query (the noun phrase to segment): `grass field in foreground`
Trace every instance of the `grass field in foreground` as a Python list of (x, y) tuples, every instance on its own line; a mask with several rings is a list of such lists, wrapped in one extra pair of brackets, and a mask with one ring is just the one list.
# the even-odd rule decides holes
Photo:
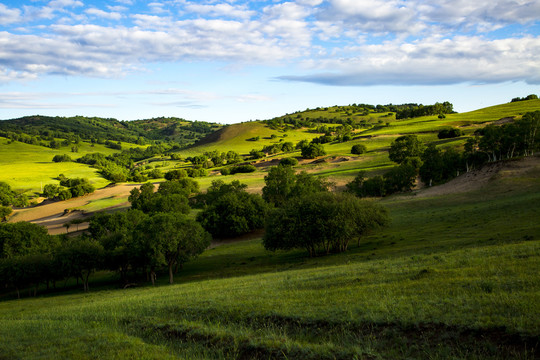
[(303, 250), (271, 253), (264, 250), (259, 239), (225, 245), (207, 251), (198, 259), (187, 264), (176, 277), (178, 284), (169, 286), (160, 278), (158, 286), (53, 296), (0, 303), (0, 358), (55, 358), (59, 356), (76, 359), (114, 358), (119, 359), (213, 358), (354, 359), (402, 358), (425, 359), (532, 359), (538, 357), (540, 333), (540, 232), (537, 221), (540, 216), (540, 174), (537, 168), (516, 177), (500, 175), (479, 191), (440, 197), (392, 197), (382, 201), (390, 210), (392, 224), (387, 228), (362, 240), (360, 246), (353, 245), (347, 253), (309, 259)]

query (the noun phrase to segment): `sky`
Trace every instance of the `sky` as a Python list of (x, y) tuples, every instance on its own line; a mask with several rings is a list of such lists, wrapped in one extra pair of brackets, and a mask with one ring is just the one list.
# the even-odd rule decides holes
[(271, 118), (304, 109), (357, 103), (384, 104), (452, 102), (456, 111), (462, 112), (507, 102), (514, 97), (540, 93), (540, 0), (410, 0), (253, 0), (164, 0), (152, 2), (135, 0), (92, 1), (84, 0), (0, 0), (0, 120), (30, 115), (70, 116), (79, 115), (133, 120), (164, 116), (222, 123), (232, 123)]

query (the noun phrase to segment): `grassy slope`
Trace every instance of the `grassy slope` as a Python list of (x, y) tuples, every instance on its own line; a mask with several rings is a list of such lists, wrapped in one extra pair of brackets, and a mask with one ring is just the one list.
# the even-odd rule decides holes
[[(351, 181), (359, 170), (365, 170), (374, 174), (380, 174), (394, 164), (387, 157), (387, 150), (393, 140), (397, 137), (404, 134), (417, 134), (422, 141), (427, 142), (438, 141), (437, 134), (441, 128), (452, 126), (460, 126), (468, 136), (475, 130), (477, 126), (507, 117), (518, 117), (526, 112), (540, 110), (540, 100), (526, 101), (499, 105), (465, 113), (450, 114), (444, 119), (440, 119), (436, 116), (430, 116), (396, 121), (394, 116), (389, 117), (384, 114), (373, 113), (367, 116), (353, 114), (352, 117), (357, 120), (366, 119), (376, 125), (370, 129), (362, 129), (356, 132), (354, 140), (342, 143), (333, 143), (324, 145), (328, 157), (346, 157), (350, 161), (325, 163), (316, 165), (303, 166), (302, 168), (314, 173), (326, 176), (340, 184)], [(231, 149), (246, 155), (251, 149), (261, 150), (264, 146), (283, 141), (290, 141), (294, 144), (303, 139), (311, 139), (320, 135), (310, 132), (306, 129), (292, 130), (285, 132), (271, 129), (261, 122), (250, 122), (228, 126), (210, 137), (210, 142), (206, 141), (197, 146), (181, 151), (182, 156), (191, 156), (212, 150), (227, 151)], [(331, 107), (327, 111), (319, 110), (311, 110), (292, 115), (293, 119), (298, 115), (304, 118), (308, 117), (314, 119), (320, 117), (332, 118), (336, 117), (344, 119), (352, 116), (347, 114), (347, 107)], [(256, 189), (262, 186), (266, 168), (258, 174), (258, 180), (252, 176), (237, 175), (233, 177), (247, 182)], [(359, 143), (366, 145), (368, 153), (361, 156), (355, 156), (350, 153), (351, 147)], [(445, 140), (443, 146), (459, 146), (464, 142), (463, 138)], [(278, 154), (268, 159), (290, 156), (300, 157), (300, 152), (296, 151), (288, 154)], [(261, 138), (257, 141), (247, 141), (256, 136)], [(376, 124), (379, 119), (385, 121), (383, 125)], [(273, 134), (277, 135), (275, 139), (269, 138)], [(210, 181), (203, 179), (203, 184)], [(228, 182), (228, 177), (223, 179)]]
[[(51, 183), (58, 183), (56, 178), (59, 174), (63, 174), (68, 177), (81, 177), (88, 178), (95, 187), (100, 188), (110, 183), (105, 179), (93, 168), (85, 164), (81, 164), (74, 162), (64, 162), (56, 163), (52, 162), (52, 158), (56, 155), (68, 154), (74, 161), (88, 153), (99, 152), (107, 155), (118, 152), (118, 150), (113, 150), (102, 145), (96, 144), (92, 147), (90, 143), (82, 142), (78, 147), (78, 153), (71, 153), (71, 146), (63, 147), (59, 149), (52, 149), (44, 147), (17, 142), (9, 143), (8, 139), (0, 137), (0, 181), (6, 181), (13, 189), (20, 190), (25, 190), (34, 193), (39, 193), (41, 190), (41, 186)], [(122, 143), (122, 147), (126, 149), (130, 147), (139, 147), (139, 145), (126, 143)]]
[(0, 303), (0, 354), (5, 357), (50, 358), (58, 355), (78, 359), (105, 358), (252, 358), (327, 359), (424, 358), (442, 359), (455, 358), (535, 358), (530, 348), (540, 337), (540, 231), (536, 221), (540, 216), (540, 167), (516, 176), (497, 176), (480, 191), (441, 197), (392, 197), (382, 201), (390, 209), (392, 224), (381, 232), (368, 237), (344, 254), (310, 259), (301, 251), (271, 253), (264, 250), (259, 239), (222, 246), (206, 252), (198, 259), (186, 265), (177, 278), (178, 285), (58, 296)]

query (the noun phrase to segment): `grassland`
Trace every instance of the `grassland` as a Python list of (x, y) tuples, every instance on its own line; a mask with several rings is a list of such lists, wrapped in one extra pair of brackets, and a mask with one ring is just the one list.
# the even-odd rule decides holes
[[(71, 145), (55, 149), (18, 142), (11, 142), (7, 139), (0, 137), (0, 181), (7, 182), (14, 190), (27, 191), (29, 195), (40, 194), (43, 186), (50, 183), (58, 184), (57, 175), (62, 174), (69, 178), (79, 177), (88, 178), (96, 188), (102, 188), (110, 183), (105, 179), (95, 169), (87, 165), (74, 162), (62, 162), (56, 163), (51, 160), (56, 155), (68, 154), (74, 161), (88, 153), (99, 152), (107, 155), (119, 152), (103, 145), (97, 144), (92, 145), (86, 142), (81, 142), (76, 153), (71, 152)], [(126, 143), (121, 143), (123, 148), (138, 147), (138, 145)]]
[(165, 278), (160, 278), (156, 287), (142, 287), (123, 290), (96, 290), (86, 294), (48, 295), (41, 298), (0, 302), (0, 358), (55, 358), (92, 359), (103, 358), (126, 359), (138, 358), (151, 359), (183, 358), (190, 359), (251, 358), (311, 359), (533, 359), (539, 356), (540, 324), (540, 232), (537, 220), (540, 216), (540, 168), (538, 158), (532, 166), (519, 170), (512, 166), (497, 170), (481, 189), (444, 196), (394, 196), (381, 201), (390, 211), (392, 223), (382, 231), (365, 238), (346, 253), (309, 259), (304, 251), (268, 252), (262, 247), (260, 237), (207, 250), (199, 259), (186, 264), (177, 277), (178, 285), (167, 286)]

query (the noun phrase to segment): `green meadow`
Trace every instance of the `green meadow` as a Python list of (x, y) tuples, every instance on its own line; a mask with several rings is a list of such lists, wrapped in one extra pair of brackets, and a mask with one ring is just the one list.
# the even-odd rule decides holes
[[(482, 170), (487, 178), (460, 191), (447, 190), (439, 194), (420, 191), (374, 200), (388, 208), (391, 225), (350, 244), (348, 252), (311, 258), (302, 250), (269, 252), (263, 248), (261, 231), (215, 245), (180, 269), (173, 285), (167, 284), (167, 274), (159, 274), (155, 287), (142, 280), (123, 290), (115, 274), (103, 272), (93, 275), (88, 293), (83, 293), (73, 281), (57, 285), (57, 290), (40, 289), (36, 298), (4, 294), (0, 302), (0, 359), (261, 359), (538, 359), (540, 354), (540, 157), (517, 160)], [(372, 175), (384, 173), (392, 164), (387, 151), (394, 138), (414, 132), (422, 141), (458, 147), (481, 125), (509, 117), (517, 118), (529, 111), (540, 110), (540, 99), (500, 105), (466, 113), (399, 120), (385, 113), (362, 115), (344, 107), (311, 110), (287, 116), (356, 118), (368, 121), (375, 127), (357, 130), (349, 142), (325, 144), (326, 157), (314, 160), (303, 160), (294, 168), (330, 178), (341, 188), (362, 169)], [(75, 163), (52, 163), (52, 156), (65, 153), (75, 158), (89, 152), (113, 153), (110, 148), (82, 143), (77, 154), (19, 143), (0, 138), (0, 181), (6, 181), (14, 188), (36, 192), (62, 172), (69, 177), (88, 177), (98, 188), (108, 184), (93, 168)], [(294, 142), (321, 136), (306, 129), (273, 130), (260, 121), (226, 126), (197, 145), (178, 152), (183, 158), (214, 150), (243, 153), (279, 142)], [(274, 155), (258, 161), (256, 173), (223, 176), (214, 168), (207, 177), (196, 178), (203, 191), (215, 180), (241, 180), (251, 192), (260, 192), (268, 169), (284, 157), (300, 157), (299, 151)], [(88, 212), (125, 206), (127, 199), (109, 195), (79, 208)], [(187, 162), (156, 157), (144, 164), (167, 170), (187, 166)], [(464, 137), (439, 141), (437, 131), (447, 126), (459, 127), (466, 132)], [(367, 153), (353, 156), (350, 151), (353, 144), (366, 144)]]
[(536, 166), (524, 173), (498, 175), (481, 190), (458, 194), (432, 197), (394, 196), (381, 201), (390, 211), (392, 223), (382, 231), (362, 239), (346, 253), (310, 259), (304, 251), (268, 252), (262, 247), (260, 236), (210, 249), (179, 271), (176, 285), (166, 285), (166, 278), (159, 278), (156, 287), (144, 286), (127, 289), (108, 289), (102, 284), (89, 293), (46, 294), (41, 297), (0, 302), (0, 352), (3, 358), (54, 358), (58, 356), (76, 359), (114, 358), (265, 359), (380, 359), (399, 358), (422, 359), (537, 359), (540, 332), (540, 231), (536, 219), (540, 218), (540, 168)]
[[(74, 160), (88, 153), (98, 152), (108, 155), (118, 152), (103, 145), (97, 144), (92, 145), (86, 142), (81, 142), (78, 146), (78, 153), (71, 152), (71, 145), (57, 149), (23, 143), (17, 141), (11, 142), (7, 139), (0, 137), (0, 181), (7, 182), (14, 190), (27, 191), (29, 195), (39, 194), (44, 186), (51, 183), (58, 184), (57, 178), (60, 173), (69, 178), (79, 177), (88, 179), (97, 188), (101, 188), (111, 183), (99, 174), (97, 170), (87, 165), (74, 162), (62, 162), (56, 163), (52, 161), (53, 156), (67, 154)], [(140, 145), (122, 143), (123, 148), (138, 147)]]

